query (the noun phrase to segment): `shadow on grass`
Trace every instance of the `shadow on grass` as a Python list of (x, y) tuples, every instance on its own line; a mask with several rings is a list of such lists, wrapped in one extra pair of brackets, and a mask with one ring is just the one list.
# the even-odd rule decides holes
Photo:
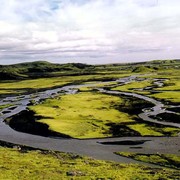
[(106, 145), (139, 145), (143, 144), (148, 141), (150, 140), (138, 140), (134, 141), (130, 140), (125, 140), (127, 141), (114, 141), (104, 142), (100, 142), (101, 144)]
[(6, 120), (6, 122), (8, 121), (9, 126), (13, 129), (17, 131), (33, 134), (38, 135), (49, 137), (50, 136), (59, 137), (68, 138), (72, 138), (68, 135), (64, 134), (55, 132), (51, 130), (49, 130), (49, 126), (46, 124), (38, 122), (42, 117), (38, 116), (35, 116), (34, 112), (32, 111), (25, 110), (20, 113), (13, 116), (8, 120)]
[(180, 123), (180, 115), (176, 114), (168, 113), (163, 113), (159, 114), (155, 116), (149, 116), (152, 118), (157, 118), (158, 120), (167, 122)]
[(114, 106), (114, 108), (122, 112), (129, 113), (127, 114), (133, 115), (137, 115), (142, 112), (142, 109), (146, 108), (150, 108), (154, 106), (154, 104), (146, 101), (145, 100), (134, 97), (127, 96), (123, 95), (121, 95), (122, 100), (123, 98), (123, 103), (122, 103), (118, 105)]
[(131, 129), (125, 125), (121, 124), (113, 123), (109, 123), (105, 125), (111, 126), (110, 127), (110, 128), (109, 130), (111, 135), (112, 133), (113, 137), (117, 137), (132, 136), (141, 136), (141, 135), (140, 133), (136, 131)]
[(179, 158), (179, 156), (178, 155), (170, 154), (147, 154), (139, 153), (123, 152), (116, 152), (115, 154), (129, 158), (139, 161), (140, 161), (153, 164), (170, 168), (176, 169), (180, 169)]

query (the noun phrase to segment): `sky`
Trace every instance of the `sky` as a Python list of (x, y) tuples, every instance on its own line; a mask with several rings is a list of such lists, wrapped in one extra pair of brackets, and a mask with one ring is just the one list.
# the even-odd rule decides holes
[(122, 63), (127, 62), (135, 62), (158, 59), (176, 59), (180, 58), (180, 0), (0, 0), (0, 64), (13, 64), (17, 63), (41, 60), (45, 60), (58, 63), (77, 62), (91, 64)]

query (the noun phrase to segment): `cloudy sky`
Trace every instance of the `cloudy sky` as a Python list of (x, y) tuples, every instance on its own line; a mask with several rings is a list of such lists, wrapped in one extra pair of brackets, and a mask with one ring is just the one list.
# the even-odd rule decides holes
[(10, 64), (29, 61), (42, 60), (47, 60), (53, 62), (63, 63), (68, 62), (79, 62), (92, 64), (99, 63), (114, 63), (151, 60), (154, 59), (163, 59), (180, 58), (180, 0), (0, 0), (0, 64)]

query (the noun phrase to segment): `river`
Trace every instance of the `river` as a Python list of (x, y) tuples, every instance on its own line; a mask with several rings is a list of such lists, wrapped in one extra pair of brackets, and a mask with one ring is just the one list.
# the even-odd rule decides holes
[[(96, 139), (90, 139), (84, 140), (69, 138), (50, 137), (46, 137), (19, 132), (14, 130), (4, 123), (4, 120), (27, 109), (28, 105), (33, 101), (34, 103), (38, 103), (45, 99), (49, 98), (53, 98), (62, 94), (74, 94), (78, 92), (78, 88), (85, 86), (90, 87), (95, 87), (99, 84), (95, 83), (96, 84), (72, 85), (66, 86), (59, 88), (44, 91), (26, 95), (10, 97), (5, 98), (0, 100), (0, 105), (12, 104), (12, 106), (5, 108), (1, 110), (0, 123), (0, 140), (17, 144), (29, 146), (42, 149), (53, 150), (64, 152), (68, 152), (75, 153), (81, 155), (86, 155), (97, 159), (108, 160), (119, 162), (128, 163), (137, 163), (137, 161), (116, 155), (115, 156), (114, 152), (122, 151), (145, 153), (163, 153), (180, 154), (180, 137), (123, 137)], [(97, 88), (100, 92), (110, 94), (121, 96), (122, 95), (128, 96), (132, 96), (150, 102), (155, 105), (151, 108), (147, 109), (142, 109), (142, 113), (138, 115), (142, 120), (152, 122), (159, 124), (168, 125), (179, 128), (180, 124), (176, 123), (160, 121), (156, 119), (149, 117), (153, 115), (155, 116), (163, 112), (174, 113), (174, 112), (166, 110), (165, 105), (161, 102), (155, 99), (142, 95), (134, 93), (127, 92), (123, 92), (108, 90), (103, 89), (105, 88)], [(120, 86), (139, 79), (135, 76), (130, 76), (125, 78), (121, 78), (113, 82), (118, 82)], [(163, 79), (155, 79), (154, 83), (160, 86), (164, 85), (163, 84)], [(117, 142), (115, 145), (107, 142)], [(125, 144), (121, 142), (130, 142)], [(131, 144), (131, 141), (136, 142)]]

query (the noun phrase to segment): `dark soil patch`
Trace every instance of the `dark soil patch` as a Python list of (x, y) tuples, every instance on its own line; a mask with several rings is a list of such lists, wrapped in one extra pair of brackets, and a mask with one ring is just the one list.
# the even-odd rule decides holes
[[(23, 145), (20, 145), (8, 142), (2, 141), (0, 139), (0, 145), (1, 147), (12, 148), (16, 149), (20, 152), (25, 153), (32, 150), (39, 150), (41, 149), (37, 148), (31, 147)], [(47, 151), (45, 150), (41, 150), (42, 151)]]
[(114, 108), (122, 112), (128, 113), (128, 114), (132, 115), (136, 115), (142, 112), (142, 109), (146, 108), (150, 108), (154, 106), (154, 104), (146, 101), (145, 100), (134, 97), (121, 95), (122, 100), (123, 98), (123, 103), (119, 104), (120, 105), (115, 105)]
[(180, 123), (180, 115), (169, 113), (162, 113), (160, 114), (156, 115), (158, 116), (151, 116), (149, 117), (155, 118), (161, 121), (171, 122), (176, 123)]
[(106, 124), (106, 125), (110, 126), (109, 133), (113, 135), (113, 137), (117, 137), (132, 136), (140, 136), (142, 135), (138, 132), (131, 129), (125, 125), (121, 124), (111, 123), (110, 123)]
[(143, 144), (148, 141), (150, 140), (137, 140), (135, 141), (127, 140), (125, 141), (114, 141), (104, 142), (100, 142), (101, 144), (108, 145), (138, 145)]
[[(129, 155), (128, 156), (128, 158), (131, 158), (135, 160), (146, 162), (159, 165), (161, 166), (168, 167), (172, 168), (179, 169), (180, 167), (179, 161), (175, 159), (174, 160), (170, 158), (163, 154), (148, 154), (137, 153)], [(149, 161), (144, 160), (143, 156), (144, 158), (145, 156), (148, 160), (149, 158)], [(157, 161), (154, 161), (153, 158), (156, 157)], [(142, 158), (142, 160), (140, 159), (138, 158)], [(125, 157), (127, 157), (127, 156), (123, 156)], [(120, 155), (122, 156), (124, 155)]]
[(174, 107), (170, 108), (167, 108), (167, 110), (175, 112), (180, 113), (180, 107)]
[(8, 111), (4, 111), (1, 113), (6, 114), (12, 112), (10, 111), (6, 110)]
[(16, 106), (14, 106), (7, 109), (12, 110), (13, 110), (18, 107)]
[(132, 149), (142, 149), (142, 147), (129, 147)]
[(46, 124), (38, 122), (39, 119), (41, 119), (41, 117), (36, 117), (33, 111), (23, 110), (25, 111), (20, 112), (20, 113), (15, 115), (11, 117), (9, 122), (9, 126), (15, 130), (32, 134), (44, 136), (49, 137), (47, 136), (52, 136), (70, 138), (70, 136), (63, 134), (59, 133), (49, 130), (49, 126)]

